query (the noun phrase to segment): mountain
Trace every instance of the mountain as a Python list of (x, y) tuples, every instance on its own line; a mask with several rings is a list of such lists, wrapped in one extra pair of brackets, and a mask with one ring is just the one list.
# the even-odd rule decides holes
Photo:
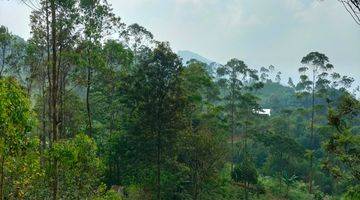
[(214, 62), (215, 61), (213, 61), (198, 54), (190, 51), (184, 50), (180, 50), (180, 52), (179, 50), (177, 54), (182, 60), (183, 64), (186, 64), (189, 60), (194, 59), (198, 60), (199, 61), (203, 62), (207, 64), (210, 64)]

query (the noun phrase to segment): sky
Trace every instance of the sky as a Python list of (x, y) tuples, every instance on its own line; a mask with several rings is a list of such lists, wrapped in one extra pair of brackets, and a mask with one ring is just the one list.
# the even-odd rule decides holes
[[(126, 24), (138, 23), (152, 32), (157, 40), (164, 41), (169, 41), (174, 51), (183, 50), (190, 50), (219, 63), (224, 63), (233, 57), (243, 60), (252, 68), (257, 68), (273, 65), (284, 74), (283, 80), (289, 76), (296, 77), (301, 58), (311, 51), (318, 51), (327, 55), (334, 65), (336, 70), (346, 75), (351, 75), (360, 81), (360, 26), (355, 23), (347, 12), (337, 0), (107, 0), (113, 5), (114, 11)], [(29, 16), (31, 9), (16, 0), (0, 0), (0, 23), (8, 27), (11, 32), (25, 38), (29, 37)]]

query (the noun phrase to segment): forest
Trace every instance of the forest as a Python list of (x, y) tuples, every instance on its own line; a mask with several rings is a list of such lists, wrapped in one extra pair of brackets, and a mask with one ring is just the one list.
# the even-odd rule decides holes
[(202, 62), (194, 59), (184, 62), (172, 49), (169, 42), (156, 41), (156, 36), (139, 24), (126, 24), (114, 13), (111, 5), (105, 0), (40, 0), (38, 8), (33, 10), (28, 20), (32, 36), (26, 40), (14, 34), (5, 26), (0, 25), (0, 199), (36, 199), (151, 200), (230, 200), (234, 199), (285, 200), (360, 200), (360, 108), (358, 80), (338, 72), (339, 66), (333, 65), (333, 60), (321, 52), (311, 51), (298, 57), (298, 74), (296, 79), (285, 77), (275, 66), (252, 67), (239, 58), (233, 58), (223, 64)]

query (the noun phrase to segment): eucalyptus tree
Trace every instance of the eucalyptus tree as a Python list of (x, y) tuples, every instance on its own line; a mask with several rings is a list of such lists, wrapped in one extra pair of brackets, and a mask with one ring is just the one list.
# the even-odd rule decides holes
[[(224, 89), (224, 97), (225, 103), (224, 107), (230, 122), (231, 147), (232, 157), (232, 163), (234, 158), (234, 138), (238, 130), (240, 109), (242, 103), (246, 103), (242, 99), (246, 101), (245, 94), (250, 90), (262, 87), (262, 83), (258, 81), (259, 79), (256, 71), (249, 68), (243, 61), (236, 59), (231, 59), (227, 64), (222, 66), (217, 69), (217, 73), (219, 77), (219, 82), (220, 86)], [(251, 108), (247, 108), (248, 111), (252, 109)], [(233, 164), (232, 167), (233, 170)]]
[(122, 33), (122, 36), (129, 45), (133, 50), (136, 55), (137, 53), (142, 46), (149, 46), (149, 44), (153, 43), (154, 35), (144, 27), (136, 23), (135, 23), (128, 26), (127, 27)]
[(270, 69), (263, 67), (261, 67), (260, 71), (261, 75), (260, 73), (260, 79), (262, 82), (266, 82), (268, 81), (270, 77), (269, 78)]
[(53, 142), (51, 138), (52, 134), (51, 127), (51, 118), (52, 112), (51, 112), (50, 75), (50, 36), (49, 5), (49, 1), (40, 1), (41, 8), (37, 10), (33, 10), (30, 16), (30, 22), (31, 36), (28, 41), (25, 62), (29, 63), (29, 65), (35, 65), (39, 62), (39, 66), (37, 74), (39, 76), (32, 76), (33, 81), (37, 83), (38, 95), (35, 95), (36, 102), (34, 110), (37, 111), (39, 120), (41, 124), (38, 130), (41, 130), (39, 135), (41, 143), (41, 147), (42, 167), (45, 163), (44, 157), (44, 153), (47, 147)]
[(182, 68), (181, 61), (174, 52), (171, 51), (168, 43), (158, 43), (155, 49), (143, 49), (139, 55), (139, 59), (131, 74), (123, 79), (124, 83), (124, 101), (126, 114), (124, 118), (124, 127), (126, 127), (128, 133), (127, 142), (133, 144), (127, 152), (128, 162), (133, 163), (128, 173), (135, 173), (138, 178), (136, 182), (152, 192), (156, 199), (162, 199), (166, 194), (168, 199), (172, 199), (168, 196), (175, 195), (176, 187), (179, 180), (176, 156), (178, 151), (180, 138), (185, 125), (183, 119), (185, 103), (181, 86), (181, 74)]
[(291, 77), (290, 76), (287, 83), (291, 88), (295, 89), (296, 86), (295, 85)]
[[(126, 76), (131, 66), (132, 62), (134, 58), (133, 52), (127, 47), (121, 43), (115, 40), (107, 40), (104, 44), (100, 54), (103, 63), (97, 68), (97, 72), (93, 78), (96, 83), (93, 87), (94, 109), (94, 119), (100, 122), (106, 126), (106, 132), (111, 134), (117, 131), (120, 131), (120, 126), (121, 115), (120, 117), (121, 109), (121, 105), (120, 101), (121, 97), (122, 77)], [(102, 109), (109, 109), (109, 112), (104, 113)]]
[(313, 175), (314, 171), (313, 167), (314, 163), (315, 139), (314, 135), (315, 127), (315, 118), (316, 110), (315, 112), (316, 102), (316, 97), (317, 93), (323, 95), (330, 81), (325, 78), (328, 76), (328, 71), (333, 70), (333, 65), (329, 63), (329, 60), (327, 56), (321, 53), (317, 52), (311, 52), (301, 59), (301, 63), (305, 66), (299, 67), (300, 77), (300, 81), (297, 86), (297, 89), (303, 94), (312, 96), (310, 102), (311, 107), (310, 130), (310, 149), (307, 154), (309, 158), (310, 162), (309, 183), (309, 192), (312, 193), (313, 189)]
[[(120, 149), (123, 149), (125, 145), (122, 143), (121, 132), (123, 132), (122, 125), (123, 109), (122, 98), (122, 89), (124, 86), (123, 77), (126, 77), (130, 72), (131, 65), (134, 58), (133, 52), (123, 44), (115, 40), (107, 40), (104, 44), (100, 54), (104, 64), (98, 65), (97, 70), (93, 77), (94, 82), (92, 91), (93, 105), (93, 120), (97, 122), (98, 126), (93, 132), (97, 131), (94, 137), (98, 143), (99, 147), (99, 151), (102, 156), (106, 157), (107, 172), (107, 180), (113, 184), (120, 185), (121, 170), (123, 161)], [(107, 113), (103, 111), (107, 109)]]
[(281, 82), (281, 74), (283, 74), (279, 71), (280, 72), (277, 72), (275, 79), (276, 82), (279, 83)]
[(100, 52), (102, 40), (107, 36), (120, 30), (124, 25), (120, 22), (120, 18), (117, 17), (113, 14), (112, 9), (106, 0), (80, 0), (79, 3), (80, 22), (80, 26), (82, 30), (81, 37), (81, 47), (80, 51), (82, 52), (81, 57), (83, 65), (86, 70), (86, 78), (85, 82), (86, 92), (86, 96), (87, 124), (87, 130), (89, 135), (92, 135), (93, 128), (92, 126), (91, 101), (90, 96), (92, 85), (92, 79), (94, 71), (101, 63), (101, 57)]
[[(42, 100), (44, 105), (47, 101), (47, 109), (45, 105), (43, 107), (42, 118), (43, 123), (48, 122), (49, 131), (48, 138), (50, 147), (60, 139), (64, 137), (64, 120), (64, 100), (66, 85), (68, 83), (67, 76), (70, 69), (73, 65), (71, 57), (73, 57), (75, 42), (78, 37), (76, 29), (79, 18), (77, 6), (77, 1), (73, 0), (67, 1), (47, 0), (40, 1), (41, 8), (32, 12), (31, 19), (31, 40), (34, 41), (33, 44), (43, 56), (43, 62), (39, 70), (42, 76), (46, 75), (47, 80), (41, 79), (43, 97)], [(58, 199), (58, 161), (53, 158), (47, 161), (53, 163), (51, 172), (49, 171), (53, 199)], [(44, 115), (47, 110), (48, 116), (46, 121)], [(42, 130), (46, 131), (46, 125), (44, 125)], [(44, 139), (42, 135), (42, 143), (45, 144)]]
[(180, 161), (190, 168), (188, 183), (185, 187), (186, 192), (190, 194), (194, 200), (201, 199), (212, 196), (216, 188), (209, 188), (207, 187), (215, 182), (220, 175), (220, 171), (224, 166), (226, 160), (227, 150), (225, 132), (221, 118), (222, 110), (217, 104), (219, 100), (219, 91), (217, 86), (206, 68), (206, 64), (192, 59), (182, 73), (182, 84), (185, 91), (185, 95), (187, 99), (186, 115), (187, 127), (188, 132), (182, 142), (182, 150), (180, 154)]

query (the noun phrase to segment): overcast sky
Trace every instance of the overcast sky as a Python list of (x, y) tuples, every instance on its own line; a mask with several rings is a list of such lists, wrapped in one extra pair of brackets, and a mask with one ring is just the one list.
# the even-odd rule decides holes
[[(243, 60), (250, 66), (255, 68), (272, 65), (284, 72), (285, 76), (295, 76), (302, 57), (310, 51), (318, 51), (326, 54), (334, 65), (337, 70), (360, 80), (360, 26), (355, 23), (337, 0), (206, 0), (107, 0), (113, 5), (114, 11), (126, 23), (139, 23), (152, 32), (158, 40), (169, 41), (174, 51), (183, 50), (190, 50), (217, 62), (224, 63), (231, 58), (235, 57)], [(31, 9), (15, 0), (6, 1), (0, 0), (0, 24), (6, 25), (13, 33), (25, 38), (29, 38), (29, 15)]]

